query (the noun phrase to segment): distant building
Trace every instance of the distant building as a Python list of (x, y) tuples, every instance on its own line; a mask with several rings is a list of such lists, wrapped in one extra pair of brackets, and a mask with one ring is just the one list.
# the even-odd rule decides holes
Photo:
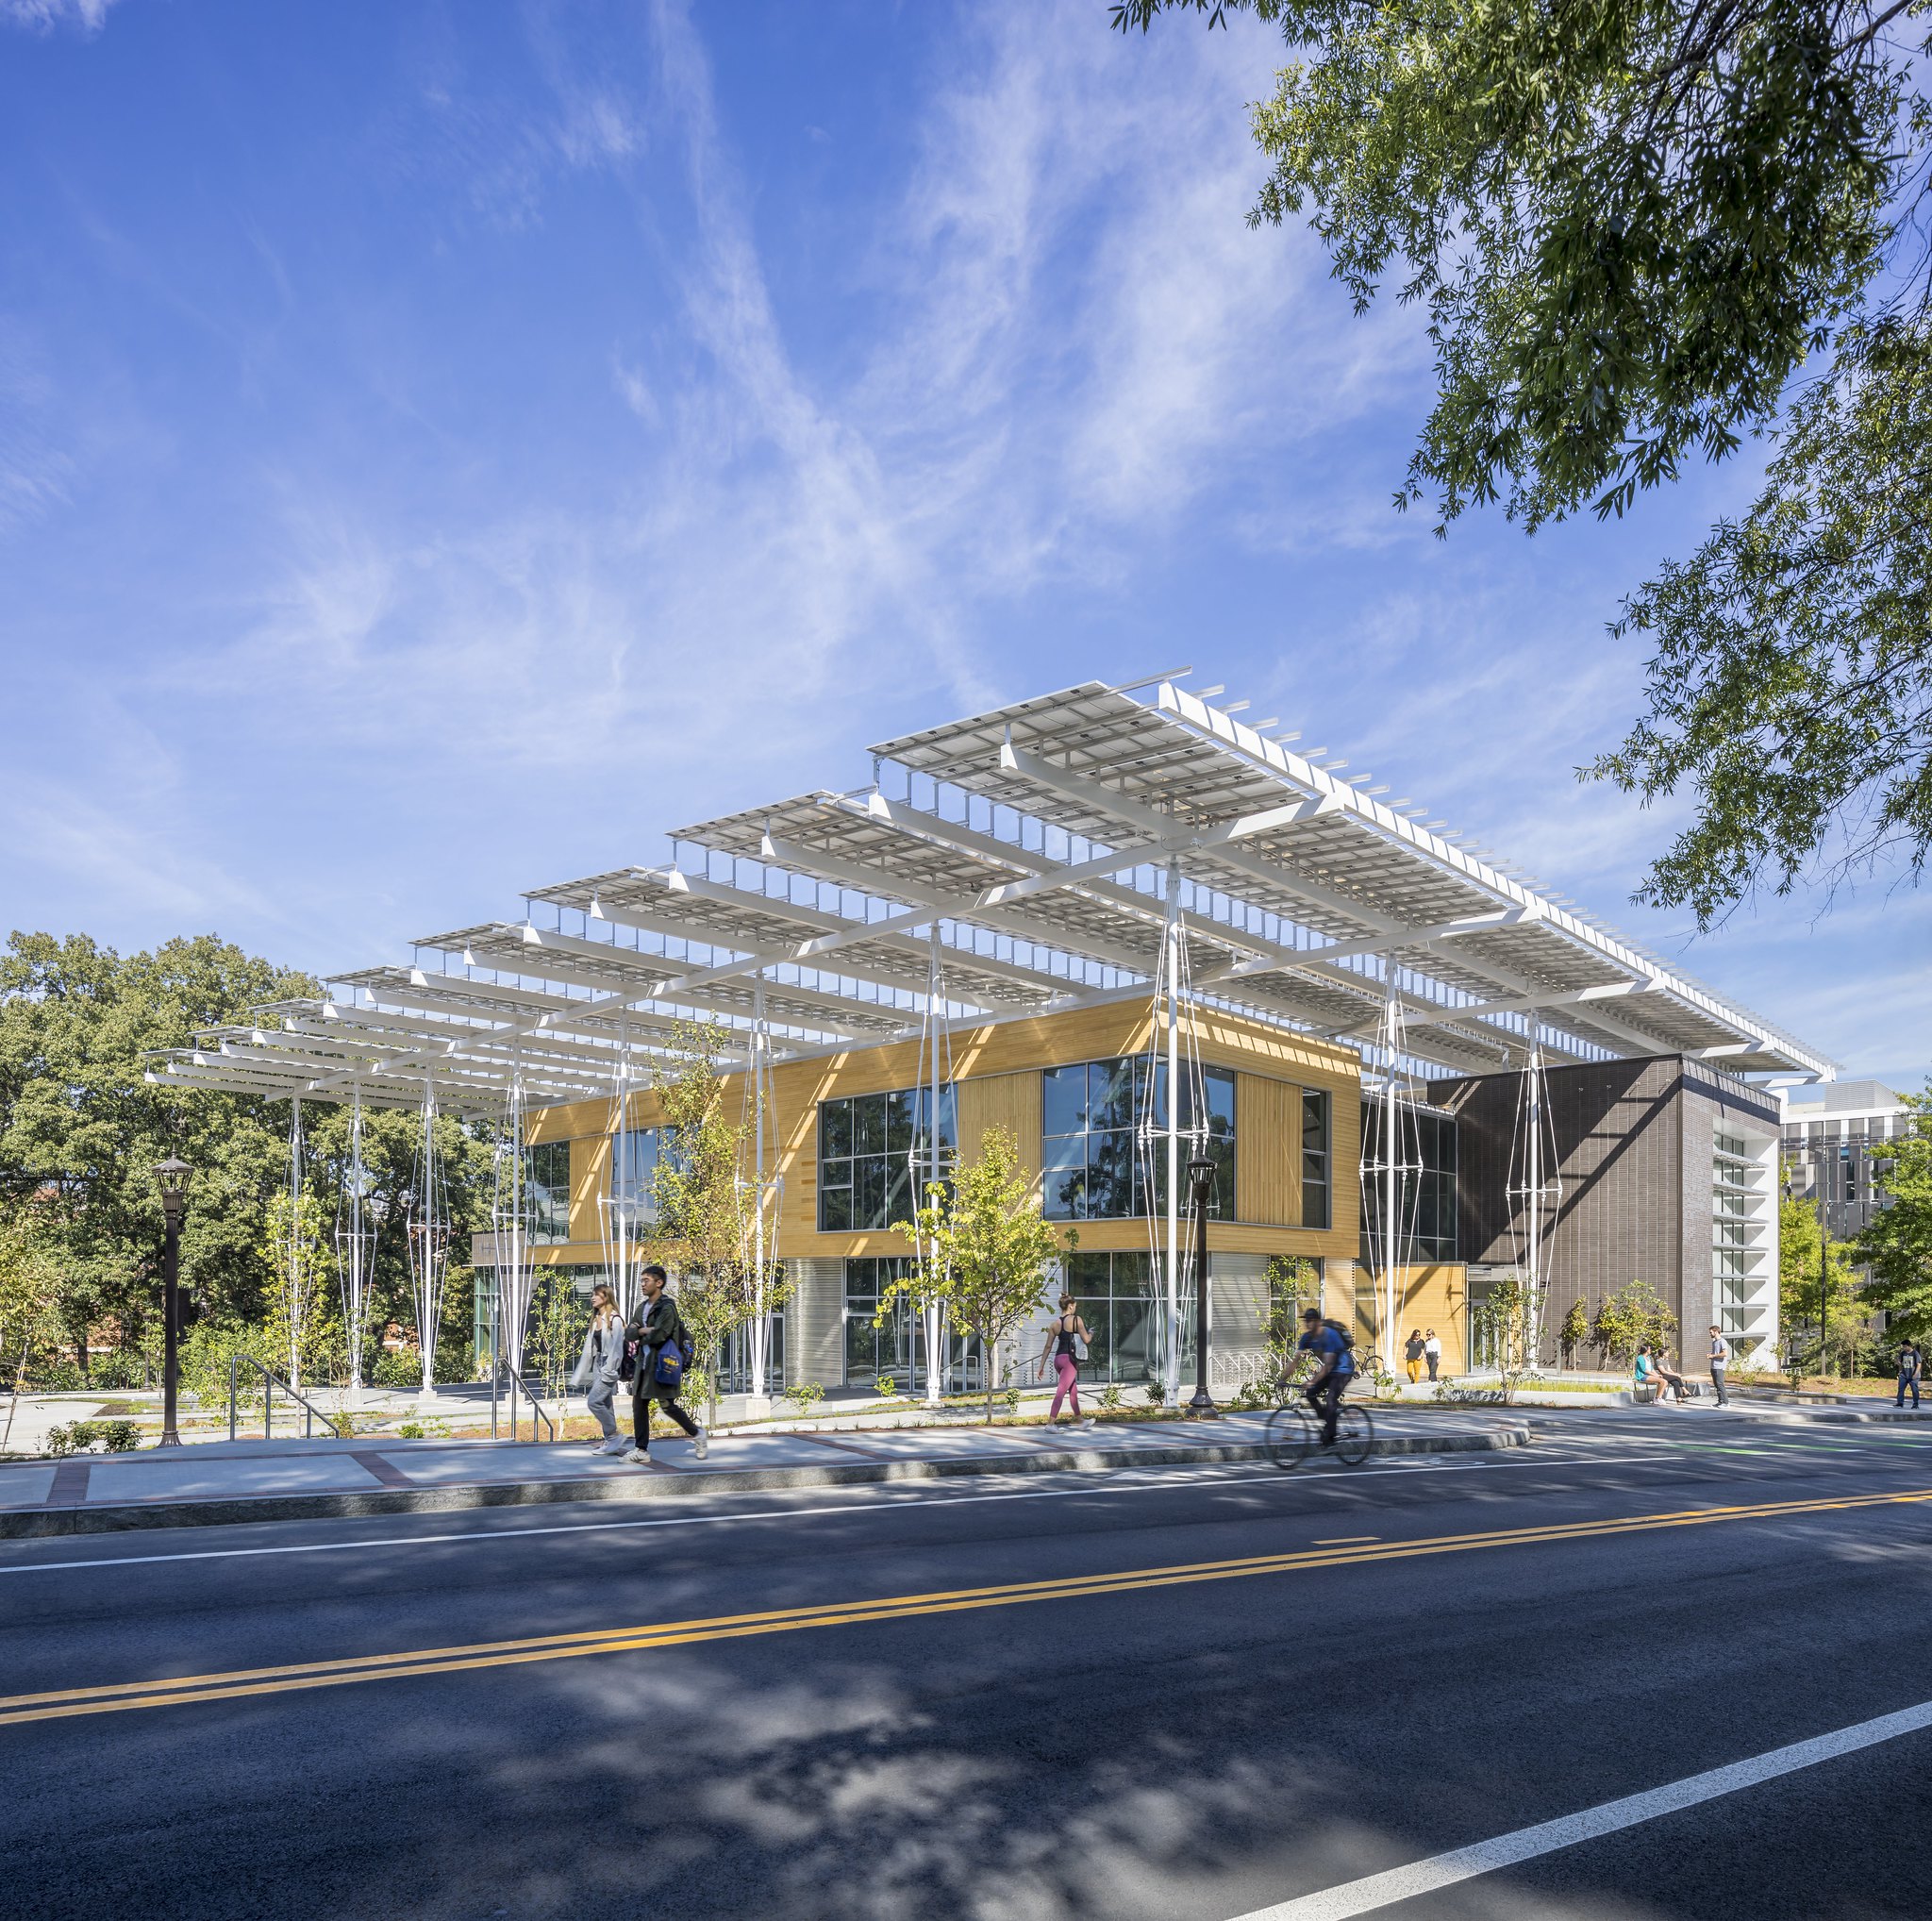
[(1781, 1160), (1787, 1193), (1816, 1210), (1822, 1189), (1830, 1237), (1842, 1241), (1855, 1237), (1889, 1202), (1878, 1182), (1891, 1154), (1890, 1144), (1911, 1133), (1913, 1111), (1892, 1091), (1874, 1079), (1825, 1083), (1822, 1100), (1787, 1103), (1782, 1132)]

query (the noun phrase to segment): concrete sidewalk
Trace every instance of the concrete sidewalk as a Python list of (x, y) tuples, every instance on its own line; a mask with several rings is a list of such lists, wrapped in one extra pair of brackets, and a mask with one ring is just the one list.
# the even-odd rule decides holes
[[(1104, 1423), (1077, 1428), (974, 1426), (736, 1431), (715, 1436), (704, 1462), (683, 1438), (655, 1440), (648, 1466), (593, 1453), (588, 1445), (475, 1441), (258, 1440), (0, 1465), (0, 1537), (38, 1537), (139, 1528), (192, 1526), (584, 1500), (631, 1500), (964, 1475), (1085, 1470), (1263, 1460), (1266, 1415), (1251, 1412), (1195, 1422)], [(1525, 1445), (1529, 1428), (1491, 1412), (1377, 1410), (1375, 1452), (1384, 1454), (1463, 1452)]]

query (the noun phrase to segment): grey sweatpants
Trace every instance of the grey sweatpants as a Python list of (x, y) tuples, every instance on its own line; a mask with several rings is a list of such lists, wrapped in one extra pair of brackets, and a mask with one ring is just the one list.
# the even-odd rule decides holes
[(596, 1379), (586, 1394), (586, 1407), (597, 1421), (602, 1437), (607, 1441), (617, 1434), (617, 1421), (614, 1410), (614, 1383)]

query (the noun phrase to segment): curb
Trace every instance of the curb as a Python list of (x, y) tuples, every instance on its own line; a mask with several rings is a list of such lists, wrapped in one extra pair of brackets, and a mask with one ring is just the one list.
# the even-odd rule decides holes
[(1801, 1411), (1785, 1407), (1771, 1409), (1749, 1408), (1750, 1417), (1765, 1422), (1800, 1427), (1826, 1424), (1856, 1424), (1875, 1423), (1897, 1424), (1932, 1423), (1932, 1406), (1923, 1411), (1890, 1407), (1866, 1411), (1839, 1407), (1809, 1406)]
[[(1118, 1467), (1243, 1462), (1267, 1459), (1266, 1448), (1257, 1443), (1128, 1448), (1072, 1447), (1023, 1457), (966, 1457), (675, 1473), (341, 1493), (274, 1495), (115, 1504), (86, 1508), (15, 1510), (0, 1512), (0, 1539), (35, 1539), (150, 1528), (220, 1526), (254, 1522), (369, 1517), (400, 1513), (608, 1500), (634, 1502), (701, 1495), (989, 1475), (1102, 1471)], [(1375, 1455), (1479, 1452), (1528, 1445), (1528, 1427), (1503, 1427), (1477, 1433), (1388, 1437), (1372, 1443)]]

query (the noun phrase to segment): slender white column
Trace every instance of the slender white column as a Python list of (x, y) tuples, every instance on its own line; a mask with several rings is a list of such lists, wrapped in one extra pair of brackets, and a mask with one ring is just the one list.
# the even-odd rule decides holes
[(1540, 1030), (1532, 1014), (1527, 1071), (1527, 1184), (1529, 1192), (1529, 1212), (1527, 1237), (1527, 1287), (1526, 1339), (1529, 1350), (1526, 1361), (1533, 1369), (1540, 1364), (1543, 1316), (1543, 1232), (1542, 1107), (1543, 1082)]
[(362, 1108), (358, 1082), (352, 1085), (351, 1133), (348, 1368), (350, 1392), (358, 1395), (364, 1384), (362, 1375), (364, 1304), (367, 1278), (365, 1271), (364, 1218), (366, 1178), (363, 1162)]
[(1166, 1017), (1166, 1055), (1168, 1111), (1166, 1136), (1166, 1255), (1163, 1379), (1169, 1405), (1173, 1405), (1178, 1393), (1180, 1371), (1179, 1338), (1179, 1152), (1178, 981), (1180, 955), (1179, 861), (1171, 858), (1167, 871), (1164, 952), (1167, 997)]
[(435, 1136), (436, 1106), (432, 1080), (425, 1078), (423, 1100), (423, 1132), (419, 1159), (417, 1218), (411, 1230), (422, 1377), (420, 1405), (425, 1409), (433, 1405), (436, 1354), (442, 1301), (446, 1257), (446, 1235), (441, 1214)]
[[(301, 1104), (298, 1098), (291, 1101), (291, 1210), (290, 1240), (288, 1294), (291, 1324), (298, 1322), (304, 1307), (302, 1289), (302, 1243), (300, 1203), (302, 1188), (302, 1146)], [(300, 1387), (292, 1334), (290, 1364), (291, 1385)]]
[(762, 970), (754, 977), (754, 1019), (750, 1062), (754, 1113), (755, 1161), (754, 1182), (754, 1304), (749, 1334), (748, 1394), (755, 1399), (764, 1399), (769, 1388), (770, 1317), (767, 1307), (766, 1168), (766, 1089), (769, 1037), (765, 1005), (765, 977)]
[[(939, 925), (935, 921), (929, 930), (929, 963), (927, 1007), (927, 1028), (929, 1061), (928, 1183), (937, 1183), (941, 1177), (940, 1117), (941, 1080), (940, 1067), (942, 977), (940, 953)], [(929, 1298), (924, 1310), (927, 1366), (926, 1395), (928, 1406), (939, 1407), (943, 1397), (944, 1354), (944, 1318), (942, 1303)]]
[(1382, 1295), (1378, 1346), (1385, 1366), (1392, 1370), (1399, 1308), (1396, 1255), (1398, 1241), (1398, 1208), (1396, 1056), (1399, 1040), (1400, 1008), (1396, 994), (1394, 962), (1391, 956), (1385, 960), (1386, 992), (1384, 1025), (1385, 1052), (1383, 1204)]

